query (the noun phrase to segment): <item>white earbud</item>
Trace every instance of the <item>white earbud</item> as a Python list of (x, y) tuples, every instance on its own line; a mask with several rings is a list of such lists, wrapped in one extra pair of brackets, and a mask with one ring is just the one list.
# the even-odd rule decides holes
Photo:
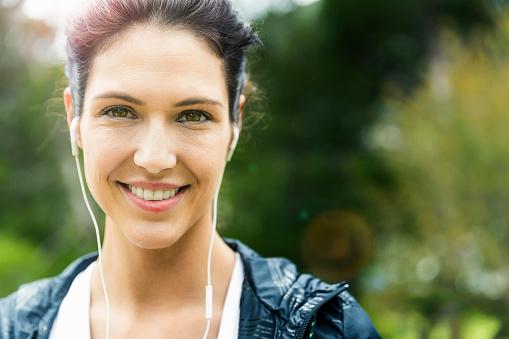
[(77, 145), (77, 138), (76, 136), (79, 119), (78, 115), (77, 117), (73, 118), (73, 119), (70, 126), (70, 138), (72, 151), (72, 155), (75, 156), (79, 155), (79, 149)]
[(229, 150), (227, 158), (228, 163), (232, 158), (238, 142), (239, 136), (239, 129), (237, 124), (235, 123), (234, 122), (232, 126), (233, 130), (233, 137)]

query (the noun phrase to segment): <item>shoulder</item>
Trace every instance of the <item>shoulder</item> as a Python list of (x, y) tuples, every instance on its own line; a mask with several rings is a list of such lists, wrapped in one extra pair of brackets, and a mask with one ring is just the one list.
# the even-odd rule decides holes
[(31, 337), (30, 335), (36, 332), (39, 333), (45, 330), (40, 326), (42, 317), (51, 309), (52, 302), (55, 298), (55, 291), (59, 281), (58, 277), (54, 277), (41, 280), (20, 286), (18, 290), (5, 298), (0, 300), (0, 311), (1, 333), (0, 338), (5, 339), (12, 338)]
[(251, 319), (247, 327), (253, 328), (253, 324), (261, 328), (256, 319), (263, 318), (263, 325), (275, 331), (301, 334), (312, 329), (310, 324), (314, 323), (315, 338), (380, 338), (370, 319), (354, 297), (347, 292), (348, 285), (344, 283), (330, 285), (309, 274), (299, 274), (295, 265), (285, 258), (264, 258), (238, 241), (226, 240), (229, 245), (240, 254), (243, 260), (245, 275), (245, 281), (243, 295), (245, 306), (250, 308), (243, 315), (245, 320)]
[(298, 292), (293, 294), (293, 298), (302, 298), (303, 303), (296, 312), (313, 314), (312, 325), (305, 330), (309, 333), (313, 333), (315, 338), (337, 338), (360, 339), (379, 339), (381, 337), (371, 320), (360, 304), (347, 290), (349, 286), (345, 282), (332, 285), (328, 284), (313, 276), (306, 274), (301, 274), (297, 280), (293, 288)]
[(75, 276), (90, 264), (96, 257), (95, 253), (78, 259), (71, 264), (59, 275), (55, 277), (40, 280), (20, 286), (19, 289), (10, 295), (0, 300), (0, 339), (15, 338), (27, 336), (31, 333), (36, 332), (40, 334), (48, 331), (53, 321), (59, 306), (66, 294)]
[(313, 330), (316, 338), (330, 337), (330, 333), (340, 333), (344, 338), (355, 339), (377, 339), (381, 337), (368, 315), (354, 297), (350, 293), (345, 290), (332, 299), (322, 307), (319, 310), (316, 314), (316, 326)]

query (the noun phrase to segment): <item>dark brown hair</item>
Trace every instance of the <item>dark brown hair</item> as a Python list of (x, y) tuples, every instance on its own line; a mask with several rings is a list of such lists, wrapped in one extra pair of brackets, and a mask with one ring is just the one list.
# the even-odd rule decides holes
[(71, 89), (75, 115), (81, 115), (83, 111), (83, 104), (87, 82), (95, 56), (105, 50), (115, 41), (114, 37), (124, 34), (129, 29), (139, 24), (146, 24), (167, 29), (182, 29), (190, 32), (206, 41), (219, 58), (223, 60), (228, 91), (230, 120), (235, 123), (238, 118), (238, 107), (239, 97), (243, 90), (246, 83), (245, 67), (249, 49), (260, 42), (251, 24), (242, 22), (237, 12), (233, 10), (230, 0), (88, 0), (84, 5), (74, 16), (70, 17), (65, 29), (67, 58), (66, 69), (66, 75)]

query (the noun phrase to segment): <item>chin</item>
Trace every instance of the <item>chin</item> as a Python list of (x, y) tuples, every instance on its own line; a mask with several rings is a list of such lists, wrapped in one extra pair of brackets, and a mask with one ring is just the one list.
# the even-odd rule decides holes
[(124, 228), (116, 226), (116, 227), (130, 243), (142, 249), (153, 250), (169, 248), (180, 240), (185, 232), (181, 232), (182, 230), (173, 228), (166, 222), (160, 222), (158, 223), (150, 222), (139, 223), (135, 226), (131, 225)]
[(150, 236), (133, 236), (128, 238), (129, 241), (136, 246), (142, 249), (151, 250), (156, 250), (168, 248), (172, 246), (177, 243), (180, 237), (172, 236), (160, 236), (156, 237)]

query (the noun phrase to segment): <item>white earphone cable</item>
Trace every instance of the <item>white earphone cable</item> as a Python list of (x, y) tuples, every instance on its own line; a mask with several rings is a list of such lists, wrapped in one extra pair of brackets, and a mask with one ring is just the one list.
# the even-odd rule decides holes
[(208, 335), (210, 328), (212, 316), (212, 295), (211, 272), (211, 260), (213, 244), (217, 225), (217, 206), (219, 191), (221, 186), (222, 180), (222, 175), (214, 197), (213, 206), (213, 220), (212, 229), (209, 248), (208, 254), (207, 267), (207, 275), (206, 298), (206, 313), (207, 325), (205, 333), (203, 338), (206, 339)]
[(203, 338), (206, 339), (208, 335), (210, 328), (211, 323), (211, 319), (207, 319), (207, 324), (205, 333)]
[[(206, 339), (210, 330), (212, 315), (213, 289), (211, 282), (211, 260), (213, 244), (217, 226), (217, 208), (219, 192), (221, 187), (224, 173), (224, 169), (219, 181), (219, 183), (214, 197), (213, 204), (213, 220), (212, 229), (209, 248), (208, 254), (207, 267), (207, 275), (206, 298), (206, 314), (207, 324), (205, 333), (203, 339)], [(235, 122), (233, 125), (233, 137), (227, 157), (227, 163), (231, 160), (239, 138), (239, 130), (238, 126)]]
[(97, 222), (95, 217), (90, 206), (86, 193), (83, 181), (80, 165), (79, 159), (78, 155), (75, 155), (77, 169), (81, 188), (84, 200), (87, 207), (89, 213), (93, 221), (95, 229), (98, 249), (99, 264), (100, 274), (102, 282), (103, 289), (105, 297), (106, 309), (106, 339), (110, 338), (109, 337), (109, 305), (107, 292), (104, 278), (102, 260), (101, 242), (100, 238), (100, 234)]

